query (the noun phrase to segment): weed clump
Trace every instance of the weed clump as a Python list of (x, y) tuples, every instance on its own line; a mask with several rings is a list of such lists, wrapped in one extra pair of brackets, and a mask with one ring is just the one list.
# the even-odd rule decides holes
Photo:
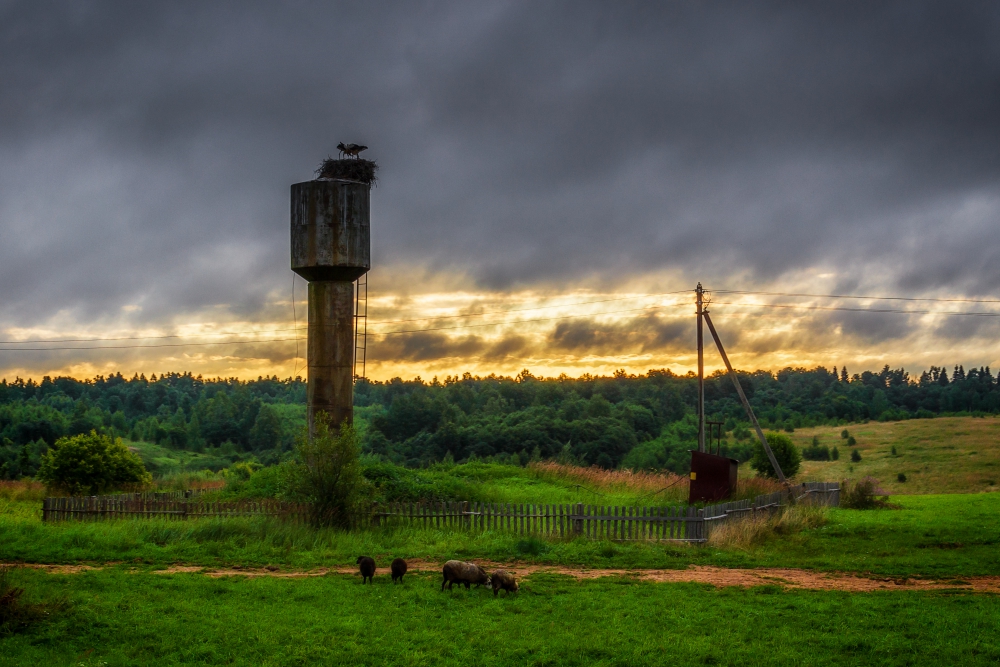
[(708, 537), (708, 541), (712, 546), (746, 548), (759, 545), (776, 536), (794, 534), (824, 525), (827, 520), (825, 507), (811, 504), (798, 504), (773, 513), (763, 512), (747, 517), (731, 519), (712, 529)]
[(16, 568), (12, 566), (0, 566), (0, 637), (12, 634), (22, 630), (35, 623), (43, 620), (53, 612), (63, 609), (67, 604), (63, 601), (52, 603), (37, 603), (27, 601), (24, 597), (25, 589), (15, 585), (12, 574)]
[(899, 507), (890, 503), (886, 492), (880, 488), (878, 480), (869, 476), (855, 482), (845, 481), (842, 485), (840, 500), (840, 506), (849, 509), (894, 509)]

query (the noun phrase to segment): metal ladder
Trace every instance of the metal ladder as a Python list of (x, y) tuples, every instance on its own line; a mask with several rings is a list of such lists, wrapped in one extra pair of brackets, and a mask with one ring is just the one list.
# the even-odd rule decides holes
[(356, 306), (354, 322), (355, 326), (354, 380), (365, 379), (367, 317), (367, 273), (356, 280)]

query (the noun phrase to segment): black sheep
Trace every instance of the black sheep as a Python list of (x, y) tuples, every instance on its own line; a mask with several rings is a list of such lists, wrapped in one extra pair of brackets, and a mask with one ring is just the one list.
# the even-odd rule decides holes
[(370, 584), (376, 571), (376, 564), (373, 558), (365, 556), (359, 556), (356, 562), (360, 567), (360, 572), (363, 578), (363, 584), (367, 580)]
[(477, 586), (489, 583), (489, 577), (483, 569), (475, 564), (453, 560), (450, 560), (444, 565), (443, 572), (444, 579), (442, 583), (441, 590), (443, 591), (446, 583), (450, 591), (453, 583), (464, 584), (468, 590), (473, 582)]
[(393, 584), (398, 580), (402, 584), (403, 577), (407, 571), (407, 563), (402, 558), (395, 558), (390, 565)]
[(505, 570), (496, 570), (491, 577), (491, 580), (494, 596), (497, 596), (499, 590), (502, 589), (510, 593), (518, 591), (518, 585), (513, 574)]

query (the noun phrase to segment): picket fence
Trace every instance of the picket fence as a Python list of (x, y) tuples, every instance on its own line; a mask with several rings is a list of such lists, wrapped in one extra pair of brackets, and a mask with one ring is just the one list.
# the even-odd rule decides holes
[[(776, 493), (761, 495), (751, 500), (736, 501), (697, 508), (693, 506), (656, 507), (610, 506), (582, 504), (521, 504), (466, 502), (435, 502), (393, 503), (372, 506), (372, 521), (378, 525), (501, 531), (540, 536), (583, 536), (593, 539), (704, 542), (715, 522), (776, 510), (793, 502), (839, 506), (840, 485), (836, 483), (804, 483)], [(95, 520), (132, 517), (184, 519), (202, 517), (268, 516), (295, 521), (308, 520), (310, 505), (273, 500), (207, 502), (199, 499), (197, 492), (124, 494), (107, 496), (46, 498), (43, 502), (43, 521), (76, 520)]]
[(304, 521), (308, 519), (310, 506), (306, 505), (275, 500), (205, 501), (199, 499), (200, 493), (187, 491), (166, 493), (138, 493), (83, 497), (48, 497), (43, 500), (42, 521), (79, 520), (98, 520), (114, 518), (159, 518), (182, 519), (205, 517), (270, 516), (293, 521)]

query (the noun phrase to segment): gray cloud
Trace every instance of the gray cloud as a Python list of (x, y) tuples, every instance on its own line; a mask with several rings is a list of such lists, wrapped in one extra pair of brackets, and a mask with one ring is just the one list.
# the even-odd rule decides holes
[[(6, 2), (0, 8), (0, 327), (30, 326), (61, 315), (82, 322), (160, 323), (221, 307), (227, 315), (251, 317), (288, 286), (287, 185), (307, 178), (339, 140), (366, 142), (384, 167), (372, 200), (375, 267), (412, 265), (466, 273), (481, 286), (566, 285), (596, 276), (607, 281), (662, 270), (744, 288), (819, 264), (879, 289), (989, 294), (1000, 286), (1000, 10), (995, 3), (891, 3), (453, 3), (343, 4), (313, 3), (167, 4)], [(468, 352), (502, 355), (521, 349), (413, 338), (392, 348), (408, 360)], [(586, 349), (588, 324), (574, 322), (553, 339), (564, 348)], [(843, 319), (855, 336), (894, 337), (894, 324), (865, 325)], [(681, 332), (659, 332), (655, 345), (666, 345)]]

